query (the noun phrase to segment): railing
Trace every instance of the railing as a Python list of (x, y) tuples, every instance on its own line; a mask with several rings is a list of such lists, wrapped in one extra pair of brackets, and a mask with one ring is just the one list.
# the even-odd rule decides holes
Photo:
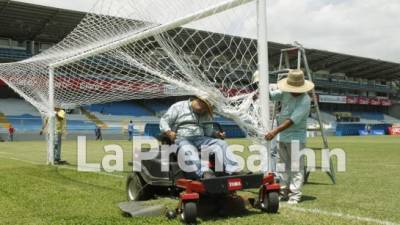
[(331, 80), (320, 78), (315, 78), (314, 81), (316, 84), (316, 86), (332, 88), (348, 89), (353, 90), (357, 89), (358, 90), (368, 90), (378, 92), (390, 93), (394, 93), (397, 91), (389, 85), (373, 84), (367, 84), (355, 81), (337, 80)]

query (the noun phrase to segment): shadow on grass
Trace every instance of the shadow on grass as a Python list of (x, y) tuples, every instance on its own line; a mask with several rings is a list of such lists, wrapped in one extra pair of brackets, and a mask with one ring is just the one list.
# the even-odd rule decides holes
[(329, 185), (329, 186), (333, 184), (329, 183), (324, 183), (312, 182), (308, 182), (304, 184), (307, 185)]
[(203, 222), (212, 221), (223, 219), (228, 219), (240, 217), (245, 217), (257, 215), (266, 213), (258, 209), (255, 209), (251, 207), (249, 202), (247, 198), (237, 195), (227, 196), (215, 198), (209, 197), (202, 198), (199, 203), (198, 210), (198, 216)]
[(312, 201), (316, 200), (318, 198), (314, 196), (304, 195), (301, 197), (301, 202)]

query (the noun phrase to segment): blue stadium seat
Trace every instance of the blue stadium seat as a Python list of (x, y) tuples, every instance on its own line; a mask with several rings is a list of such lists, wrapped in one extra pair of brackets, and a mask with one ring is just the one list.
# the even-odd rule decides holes
[(352, 112), (352, 115), (356, 117), (360, 117), (361, 119), (376, 120), (384, 120), (384, 114), (379, 112)]
[(144, 103), (146, 107), (150, 109), (154, 112), (157, 113), (167, 111), (168, 109), (172, 104), (173, 103), (169, 103), (164, 101), (155, 100), (151, 100), (153, 101), (149, 101), (145, 103)]
[(366, 124), (361, 124), (343, 123), (338, 123), (336, 129), (336, 136), (356, 136), (360, 135), (360, 130), (365, 130)]
[(11, 59), (20, 60), (28, 58), (32, 56), (29, 52), (28, 54), (27, 51), (22, 49), (18, 49), (4, 48), (0, 48), (0, 58), (4, 58)]
[(159, 135), (161, 132), (159, 126), (159, 124), (149, 123), (145, 125), (144, 134), (146, 136), (150, 136), (154, 137)]
[(107, 115), (120, 115), (141, 116), (152, 116), (152, 113), (140, 106), (132, 102), (124, 101), (125, 102), (120, 102), (101, 104), (96, 104), (85, 107), (88, 110), (94, 112), (98, 112)]
[(67, 120), (67, 129), (70, 131), (88, 130), (94, 130), (96, 126), (93, 122), (86, 121), (74, 120)]
[(384, 131), (384, 134), (388, 134), (388, 128), (392, 126), (392, 124), (376, 124), (371, 126), (371, 130), (375, 130)]
[(23, 131), (23, 132), (28, 131), (38, 131), (41, 129), (42, 125), (42, 118), (40, 117), (24, 114), (25, 115), (15, 116), (6, 116), (6, 118), (13, 126), (16, 130), (16, 132)]

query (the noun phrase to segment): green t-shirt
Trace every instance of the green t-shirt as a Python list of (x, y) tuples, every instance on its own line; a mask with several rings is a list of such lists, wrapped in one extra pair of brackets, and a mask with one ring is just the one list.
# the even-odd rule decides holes
[(307, 119), (310, 113), (311, 100), (307, 93), (305, 93), (295, 97), (291, 93), (285, 92), (279, 90), (271, 91), (270, 94), (271, 100), (281, 102), (281, 110), (277, 118), (278, 125), (282, 124), (286, 119), (290, 119), (294, 124), (287, 129), (281, 132), (278, 136), (278, 141), (280, 142), (289, 143), (293, 140), (297, 140), (301, 143), (306, 143)]

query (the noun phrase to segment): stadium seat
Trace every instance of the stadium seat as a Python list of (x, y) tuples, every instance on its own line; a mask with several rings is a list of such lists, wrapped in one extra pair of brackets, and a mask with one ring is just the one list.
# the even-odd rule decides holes
[(338, 123), (336, 129), (336, 136), (356, 136), (360, 135), (360, 130), (365, 130), (366, 124), (350, 123)]
[(0, 58), (4, 58), (17, 60), (21, 60), (26, 59), (32, 56), (33, 55), (29, 53), (28, 54), (26, 50), (22, 49), (3, 48), (2, 48), (0, 48)]
[(120, 102), (101, 104), (96, 104), (85, 107), (88, 110), (92, 112), (98, 112), (102, 114), (109, 115), (120, 115), (141, 116), (152, 116), (153, 114), (144, 108), (139, 105), (132, 102), (126, 101), (122, 102)]

